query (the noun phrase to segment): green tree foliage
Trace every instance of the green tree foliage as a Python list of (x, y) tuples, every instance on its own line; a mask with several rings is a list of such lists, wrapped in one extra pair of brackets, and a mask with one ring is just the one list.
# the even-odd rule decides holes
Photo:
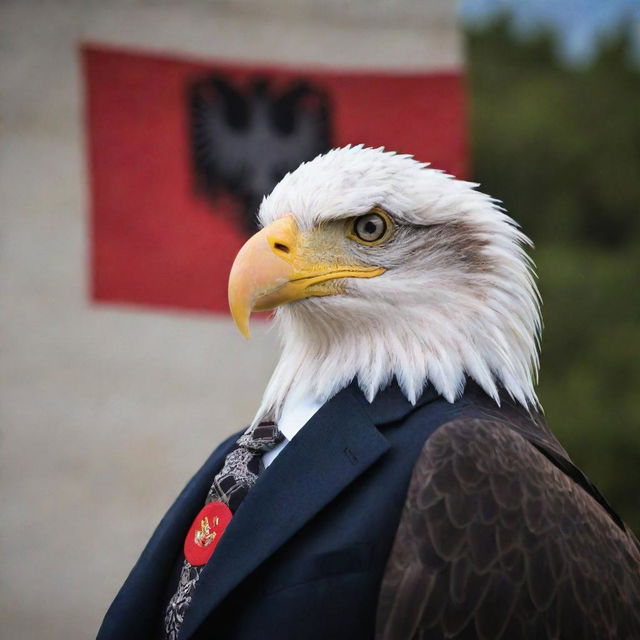
[(640, 69), (630, 61), (628, 39), (624, 30), (601, 46), (597, 56), (586, 68), (569, 69), (556, 57), (552, 35), (541, 32), (527, 39), (517, 36), (504, 15), (489, 25), (467, 28), (468, 79), (470, 91), (472, 175), (484, 191), (498, 198), (534, 241), (545, 324), (539, 394), (550, 424), (579, 466), (588, 474), (632, 527), (640, 534)]

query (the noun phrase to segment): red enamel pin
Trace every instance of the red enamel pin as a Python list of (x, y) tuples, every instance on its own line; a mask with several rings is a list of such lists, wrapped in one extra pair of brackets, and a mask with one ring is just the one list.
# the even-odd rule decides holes
[(193, 566), (200, 566), (205, 564), (210, 558), (222, 535), (232, 518), (232, 513), (225, 503), (217, 501), (206, 504), (194, 520), (185, 539), (184, 546), (184, 554), (187, 561)]

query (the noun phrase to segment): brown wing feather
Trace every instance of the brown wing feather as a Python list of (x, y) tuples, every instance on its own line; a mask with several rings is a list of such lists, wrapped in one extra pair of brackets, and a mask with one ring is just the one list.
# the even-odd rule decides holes
[(635, 537), (614, 522), (602, 506), (513, 428), (499, 421), (464, 419), (445, 424), (426, 443), (413, 474), (405, 506), (381, 588), (377, 619), (377, 640), (397, 640), (447, 638), (471, 640), (608, 640), (640, 640), (640, 554)]

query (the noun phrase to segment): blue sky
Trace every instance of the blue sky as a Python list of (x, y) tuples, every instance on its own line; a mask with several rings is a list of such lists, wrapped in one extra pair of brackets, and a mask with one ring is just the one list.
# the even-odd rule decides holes
[(639, 60), (640, 48), (640, 0), (460, 0), (460, 12), (465, 21), (474, 22), (487, 20), (502, 10), (506, 10), (514, 17), (515, 27), (520, 31), (525, 33), (541, 25), (550, 27), (556, 34), (560, 52), (567, 61), (578, 64), (589, 60), (597, 46), (598, 40), (616, 30), (621, 23), (628, 23), (632, 28), (635, 58)]

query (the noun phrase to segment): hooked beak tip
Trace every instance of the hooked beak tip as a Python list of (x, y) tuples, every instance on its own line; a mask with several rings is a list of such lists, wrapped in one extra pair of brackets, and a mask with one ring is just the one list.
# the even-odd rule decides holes
[(237, 324), (237, 326), (240, 332), (245, 339), (250, 339), (250, 334), (248, 321), (247, 323), (243, 325)]
[(246, 300), (239, 299), (229, 293), (229, 305), (232, 317), (238, 330), (245, 339), (250, 339), (250, 334), (249, 328), (250, 322), (251, 306), (247, 304)]

